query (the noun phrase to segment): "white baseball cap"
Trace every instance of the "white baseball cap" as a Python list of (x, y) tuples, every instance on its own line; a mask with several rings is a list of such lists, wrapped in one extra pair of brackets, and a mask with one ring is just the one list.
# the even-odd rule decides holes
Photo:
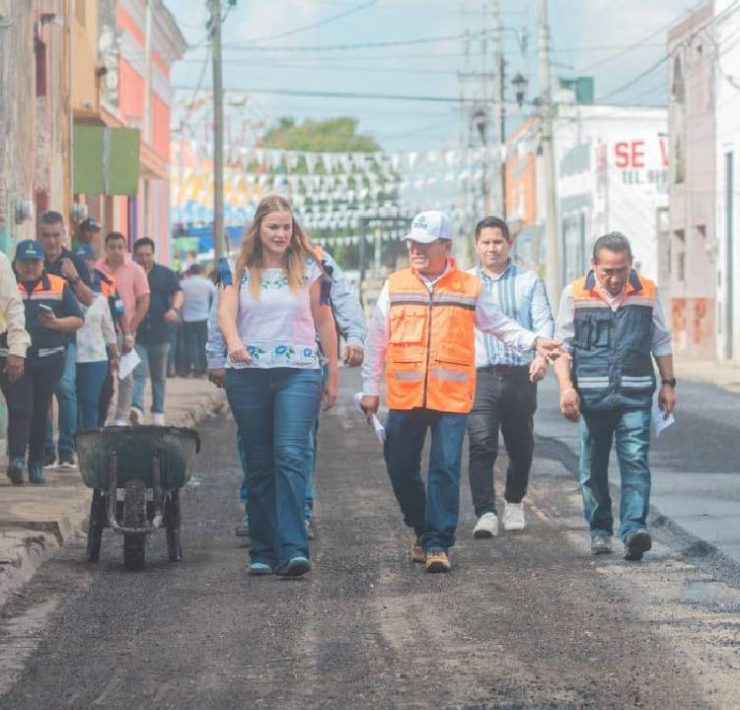
[(418, 213), (413, 219), (410, 232), (402, 238), (409, 239), (421, 243), (428, 244), (440, 239), (453, 240), (453, 234), (452, 224), (446, 214), (440, 211), (432, 210)]

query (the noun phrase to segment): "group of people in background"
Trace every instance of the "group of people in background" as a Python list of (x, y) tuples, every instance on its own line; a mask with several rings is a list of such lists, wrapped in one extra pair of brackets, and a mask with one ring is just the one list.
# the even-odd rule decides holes
[[(430, 211), (416, 215), (406, 236), (410, 267), (392, 274), (381, 289), (367, 336), (356, 296), (342, 315), (343, 274), (303, 231), (287, 199), (273, 195), (262, 199), (235, 261), (219, 265), (219, 289), (208, 324), (208, 365), (210, 378), (225, 389), (238, 428), (237, 445), (245, 479), (241, 488), (247, 515), (236, 534), (250, 534), (250, 575), (301, 576), (310, 570), (308, 500), (312, 500), (317, 425), (321, 399), (331, 408), (337, 396), (337, 334), (348, 336), (347, 312), (357, 313), (355, 343), (343, 354), (346, 365), (363, 365), (362, 409), (370, 422), (379, 410), (383, 374), (388, 408), (383, 452), (392, 488), (407, 526), (413, 530), (410, 558), (432, 572), (449, 572), (459, 516), (461, 463), (464, 437), (468, 434), (470, 486), (477, 519), (472, 532), (477, 539), (500, 534), (492, 475), (501, 432), (509, 456), (501, 524), (507, 532), (526, 528), (523, 502), (533, 461), (536, 386), (553, 362), (561, 393), (560, 408), (566, 418), (580, 422), (581, 454), (579, 482), (594, 555), (612, 552), (613, 518), (607, 473), (610, 447), (615, 438), (622, 483), (621, 526), (625, 560), (639, 560), (653, 544), (648, 532), (650, 411), (656, 386), (653, 357), (661, 378), (658, 402), (666, 417), (676, 405), (669, 334), (654, 284), (634, 271), (629, 240), (616, 232), (595, 241), (590, 273), (565, 289), (556, 324), (544, 286), (536, 273), (515, 264), (509, 254), (514, 243), (504, 220), (486, 216), (475, 228), (476, 267), (461, 272), (451, 254), (455, 231), (445, 213)], [(421, 474), (421, 456), (428, 430), (432, 437), (426, 485)]]
[[(183, 360), (193, 363), (194, 373), (205, 374), (205, 335), (208, 310), (216, 290), (195, 265), (183, 280), (176, 272), (156, 262), (154, 241), (146, 237), (136, 241), (130, 254), (126, 236), (116, 231), (107, 233), (100, 246), (97, 242), (101, 227), (95, 220), (87, 219), (78, 226), (77, 235), (70, 248), (62, 214), (50, 210), (39, 217), (38, 239), (19, 241), (12, 263), (1, 258), (0, 306), (6, 313), (0, 349), (1, 366), (0, 383), (8, 408), (8, 476), (13, 484), (22, 484), (26, 470), (29, 483), (43, 484), (45, 468), (75, 469), (75, 434), (111, 423), (120, 426), (145, 424), (144, 397), (147, 378), (151, 381), (150, 424), (165, 425), (165, 394), (171, 337), (181, 322), (192, 354)], [(121, 360), (135, 353), (139, 363), (120, 378)], [(56, 428), (52, 419), (53, 397), (57, 403)]]

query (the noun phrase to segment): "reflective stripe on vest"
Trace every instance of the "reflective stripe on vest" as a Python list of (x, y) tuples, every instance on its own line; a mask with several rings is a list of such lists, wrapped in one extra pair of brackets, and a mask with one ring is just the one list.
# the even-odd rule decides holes
[(61, 302), (63, 297), (63, 292), (66, 281), (62, 278), (55, 275), (44, 272), (41, 278), (36, 284), (30, 293), (26, 289), (22, 281), (18, 281), (18, 289), (23, 300), (30, 301), (38, 301)]
[(571, 284), (574, 308), (573, 375), (575, 385), (585, 411), (597, 411), (616, 408), (650, 408), (655, 387), (655, 378), (652, 360), (653, 310), (656, 289), (653, 281), (639, 276), (633, 271), (630, 276), (623, 302), (614, 312), (600, 293), (593, 272)]
[(392, 409), (406, 410), (419, 407), (451, 413), (468, 413), (472, 407), (475, 389), (475, 360), (474, 329), (475, 309), (481, 284), (475, 276), (459, 271), (452, 260), (452, 268), (429, 290), (419, 277), (410, 269), (392, 274), (389, 279), (389, 301), (390, 338), (386, 356), (386, 374), (388, 406)]

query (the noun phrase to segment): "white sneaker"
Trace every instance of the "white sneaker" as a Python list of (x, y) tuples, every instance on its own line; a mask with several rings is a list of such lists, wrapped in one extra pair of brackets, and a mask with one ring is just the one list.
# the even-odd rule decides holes
[(503, 515), (503, 526), (506, 531), (518, 531), (523, 530), (526, 526), (522, 503), (510, 503), (506, 502)]
[(119, 426), (123, 427), (130, 426), (130, 422), (127, 420), (122, 419), (118, 419), (114, 421), (114, 426)]
[(152, 424), (156, 426), (165, 426), (165, 417), (163, 413), (152, 413)]
[(144, 419), (144, 415), (142, 410), (138, 407), (132, 406), (130, 410), (129, 421), (132, 426), (138, 426), (143, 424)]
[(499, 529), (498, 519), (495, 513), (487, 512), (479, 518), (474, 528), (473, 532), (474, 538), (490, 538), (498, 535)]

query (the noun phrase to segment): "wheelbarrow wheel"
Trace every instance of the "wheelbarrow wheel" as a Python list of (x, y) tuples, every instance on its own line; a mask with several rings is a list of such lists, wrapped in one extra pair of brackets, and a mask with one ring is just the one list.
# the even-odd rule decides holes
[(87, 561), (93, 563), (98, 561), (100, 552), (103, 530), (105, 526), (105, 499), (99, 489), (94, 489), (90, 512), (88, 529), (86, 555)]
[[(143, 528), (147, 525), (146, 494), (146, 486), (141, 480), (134, 480), (126, 483), (124, 492), (123, 519), (123, 526), (131, 528)], [(124, 566), (131, 571), (136, 571), (144, 568), (145, 562), (146, 534), (125, 534), (123, 548)]]
[(169, 560), (173, 562), (181, 561), (182, 557), (181, 532), (181, 522), (179, 496), (179, 490), (174, 490), (169, 493), (165, 506), (164, 520), (166, 529), (166, 535)]

